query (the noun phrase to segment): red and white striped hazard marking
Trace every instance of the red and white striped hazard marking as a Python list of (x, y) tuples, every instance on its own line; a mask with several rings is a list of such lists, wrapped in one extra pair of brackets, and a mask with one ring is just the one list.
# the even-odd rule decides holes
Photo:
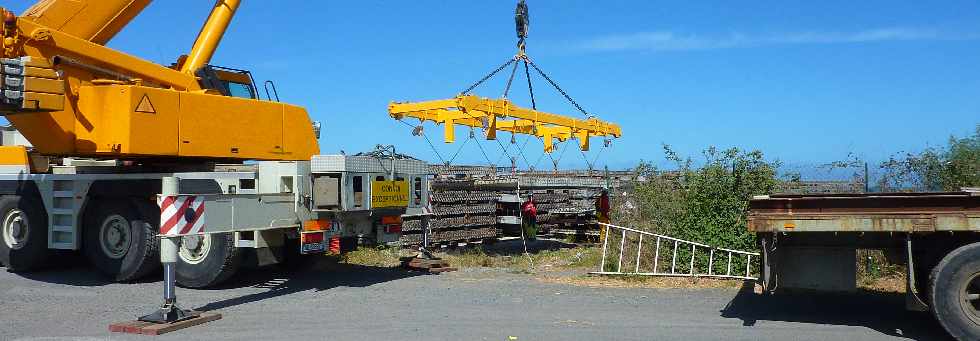
[(166, 236), (178, 236), (200, 234), (204, 232), (205, 226), (205, 208), (203, 196), (159, 196), (158, 201), (161, 211), (160, 234)]

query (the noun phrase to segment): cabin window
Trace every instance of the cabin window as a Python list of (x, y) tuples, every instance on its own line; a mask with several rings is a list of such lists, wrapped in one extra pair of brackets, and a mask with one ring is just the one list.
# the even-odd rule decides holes
[(364, 193), (362, 176), (354, 176), (352, 180), (354, 206), (354, 208), (359, 208), (363, 207), (364, 199)]

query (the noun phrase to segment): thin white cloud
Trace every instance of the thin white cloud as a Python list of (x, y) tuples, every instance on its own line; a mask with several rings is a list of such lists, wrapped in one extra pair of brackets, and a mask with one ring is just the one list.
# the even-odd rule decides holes
[(669, 31), (644, 32), (600, 37), (585, 41), (578, 45), (580, 49), (596, 51), (633, 50), (672, 51), (701, 50), (735, 48), (743, 48), (773, 45), (854, 43), (896, 41), (955, 40), (977, 39), (977, 35), (950, 34), (928, 29), (904, 28), (882, 28), (851, 32), (803, 32), (757, 35), (738, 33), (730, 33), (726, 35), (714, 35), (680, 34)]

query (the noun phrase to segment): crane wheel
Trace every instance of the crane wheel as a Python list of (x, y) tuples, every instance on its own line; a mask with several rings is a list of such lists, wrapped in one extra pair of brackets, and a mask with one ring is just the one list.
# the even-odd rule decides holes
[(195, 288), (201, 288), (215, 286), (231, 278), (239, 269), (241, 262), (241, 255), (239, 250), (235, 245), (233, 233), (214, 233), (198, 236), (188, 236), (182, 237), (178, 251), (178, 260), (176, 268), (176, 282), (184, 287)]
[(8, 270), (17, 272), (34, 270), (44, 265), (49, 253), (47, 246), (47, 217), (40, 203), (25, 196), (11, 195), (3, 195), (0, 199), (0, 263), (4, 264)]
[(938, 321), (952, 336), (959, 340), (980, 340), (980, 243), (973, 243), (958, 248), (946, 255), (938, 265), (931, 272), (929, 283), (929, 300), (931, 304), (931, 310)]
[(93, 206), (85, 214), (83, 244), (84, 253), (92, 264), (101, 272), (115, 281), (132, 281), (145, 276), (159, 268), (159, 240), (157, 236), (159, 218), (141, 214), (140, 206), (150, 205), (139, 200), (131, 202), (126, 200), (105, 200), (100, 202), (96, 201)]

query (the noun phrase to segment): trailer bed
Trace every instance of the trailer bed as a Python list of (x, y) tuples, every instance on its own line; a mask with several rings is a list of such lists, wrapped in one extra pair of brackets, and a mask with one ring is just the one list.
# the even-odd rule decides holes
[(980, 231), (980, 191), (969, 190), (960, 192), (835, 194), (807, 195), (775, 195), (754, 197), (750, 202), (748, 221), (749, 230), (755, 232), (922, 232), (945, 231)]

